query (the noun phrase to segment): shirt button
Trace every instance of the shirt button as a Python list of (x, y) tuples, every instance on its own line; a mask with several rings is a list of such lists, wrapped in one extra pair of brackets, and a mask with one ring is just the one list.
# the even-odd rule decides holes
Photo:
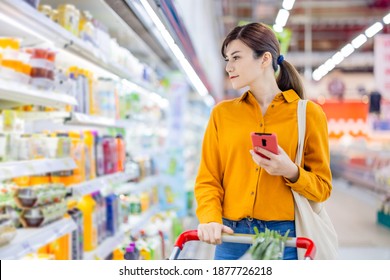
[(271, 108), (274, 108), (274, 105), (272, 103)]
[(263, 127), (263, 125), (264, 124), (260, 123), (260, 127)]
[(256, 168), (256, 171), (260, 170), (258, 169), (260, 168)]
[(254, 192), (251, 192), (251, 195), (254, 195)]

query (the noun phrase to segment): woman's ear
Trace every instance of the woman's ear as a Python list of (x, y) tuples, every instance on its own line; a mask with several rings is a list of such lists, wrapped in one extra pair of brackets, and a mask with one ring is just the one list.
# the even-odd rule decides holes
[(266, 67), (270, 65), (272, 65), (272, 56), (270, 52), (265, 52), (262, 57), (262, 65)]

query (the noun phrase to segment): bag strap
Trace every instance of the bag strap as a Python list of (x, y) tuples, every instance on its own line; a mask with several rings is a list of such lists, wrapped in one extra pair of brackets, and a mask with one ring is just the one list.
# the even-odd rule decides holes
[(297, 111), (298, 131), (298, 144), (295, 162), (299, 167), (301, 164), (303, 153), (304, 142), (306, 129), (306, 109), (308, 100), (304, 100), (300, 99), (298, 102)]

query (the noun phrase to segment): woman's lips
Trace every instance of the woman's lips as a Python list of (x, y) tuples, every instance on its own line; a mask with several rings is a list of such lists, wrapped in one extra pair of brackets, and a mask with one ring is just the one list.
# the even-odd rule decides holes
[(238, 75), (236, 76), (231, 76), (230, 79), (234, 79), (234, 78), (238, 77)]

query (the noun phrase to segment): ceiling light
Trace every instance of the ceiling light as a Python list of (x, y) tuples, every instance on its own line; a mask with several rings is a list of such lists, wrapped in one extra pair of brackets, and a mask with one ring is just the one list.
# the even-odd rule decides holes
[(354, 47), (349, 43), (340, 50), (341, 54), (345, 57), (343, 58), (346, 58), (351, 54), (354, 52)]
[(273, 30), (276, 32), (281, 33), (279, 32), (283, 32), (283, 27), (279, 25), (275, 24), (273, 26)]
[(295, 0), (284, 0), (282, 5), (285, 10), (291, 10), (295, 2)]
[(145, 10), (156, 26), (159, 30), (162, 36), (169, 47), (177, 59), (183, 69), (186, 73), (190, 81), (196, 90), (200, 95), (204, 96), (208, 94), (208, 90), (207, 89), (191, 65), (185, 57), (185, 56), (181, 50), (177, 45), (174, 40), (150, 5), (147, 0), (140, 0), (141, 3)]
[(340, 63), (344, 60), (344, 57), (341, 52), (338, 52), (332, 56), (332, 60), (334, 63), (336, 65)]
[(379, 22), (374, 23), (373, 25), (366, 29), (365, 34), (368, 38), (370, 38), (374, 36), (376, 34), (381, 30), (383, 29), (383, 24)]
[(325, 68), (327, 71), (328, 72), (329, 72), (335, 68), (335, 64), (332, 59), (328, 59), (324, 64)]
[(390, 22), (390, 13), (388, 14), (385, 16), (384, 15), (383, 21), (385, 24), (389, 24)]
[(360, 34), (360, 35), (356, 37), (356, 38), (351, 41), (352, 46), (356, 49), (357, 49), (361, 46), (367, 41), (367, 37), (363, 34)]
[(275, 23), (275, 24), (280, 26), (283, 27), (286, 25), (289, 16), (289, 12), (288, 11), (284, 9), (280, 9), (276, 18)]
[(319, 81), (323, 76), (317, 68), (313, 73), (312, 76), (315, 81)]

